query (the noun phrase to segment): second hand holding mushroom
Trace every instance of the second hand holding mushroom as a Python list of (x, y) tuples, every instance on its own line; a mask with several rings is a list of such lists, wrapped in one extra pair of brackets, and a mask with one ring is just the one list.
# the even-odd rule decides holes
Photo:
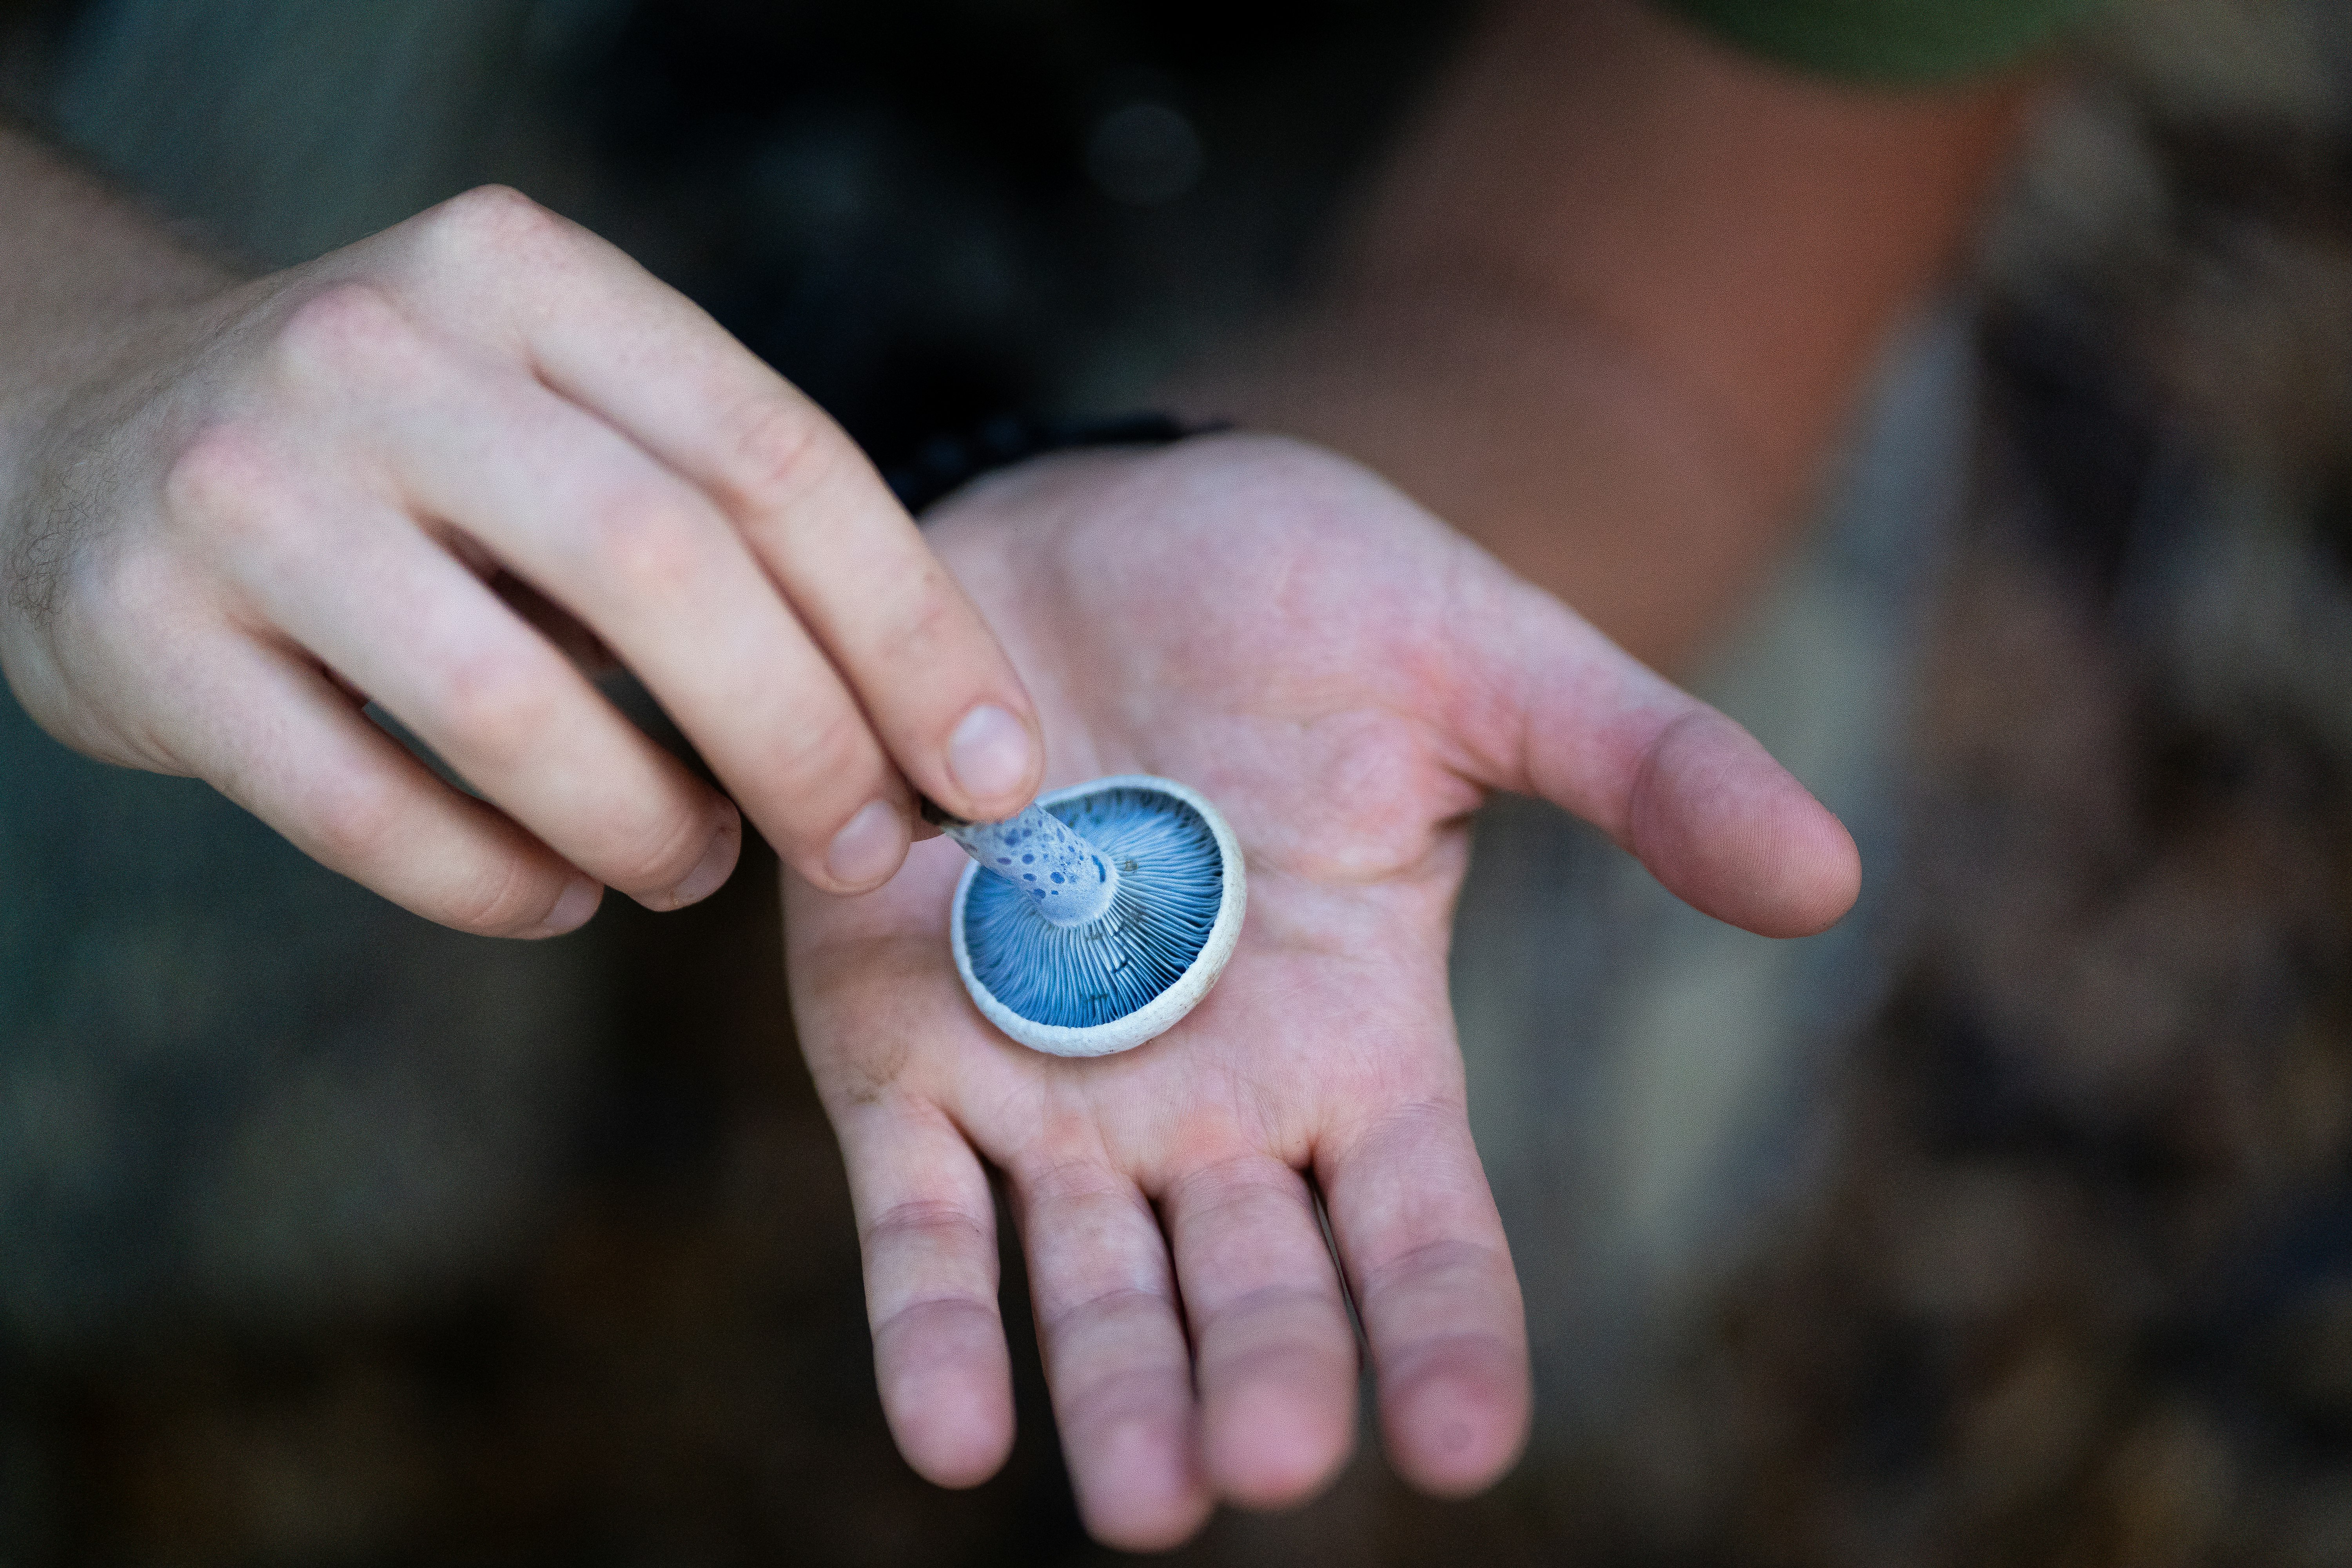
[[(62, 742), (103, 761), (205, 779), (325, 864), (425, 917), (485, 934), (550, 936), (588, 920), (608, 885), (659, 910), (703, 899), (734, 869), (746, 815), (799, 874), (837, 894), (877, 888), (901, 864), (912, 827), (910, 785), (971, 814), (1012, 810), (1034, 793), (1043, 760), (1029, 699), (989, 630), (857, 448), (817, 405), (612, 245), (513, 193), (486, 187), (300, 267), (240, 279), (27, 141), (0, 132), (0, 672), (28, 715)], [(708, 763), (724, 795), (633, 726), (565, 653), (625, 664)], [(370, 700), (439, 755), (472, 791), (449, 786), (362, 713)]]

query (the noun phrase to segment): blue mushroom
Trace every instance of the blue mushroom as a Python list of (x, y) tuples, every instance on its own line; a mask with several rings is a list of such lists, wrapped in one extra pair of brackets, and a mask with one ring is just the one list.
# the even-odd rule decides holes
[(1141, 1044), (1171, 1027), (1209, 993), (1237, 942), (1247, 894), (1242, 858), (1230, 828), (1208, 800), (1181, 784), (1145, 775), (1120, 775), (1051, 793), (1006, 823), (974, 824), (926, 810), (973, 858), (958, 884), (950, 913), (950, 938), (959, 974), (982, 1013), (1012, 1038), (1053, 1055), (1105, 1056)]

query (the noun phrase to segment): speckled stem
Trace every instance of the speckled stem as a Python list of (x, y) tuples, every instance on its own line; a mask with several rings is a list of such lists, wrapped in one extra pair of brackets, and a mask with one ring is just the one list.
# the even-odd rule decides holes
[(1043, 808), (1034, 805), (1017, 816), (999, 823), (967, 823), (952, 819), (940, 822), (944, 832), (958, 842), (982, 868), (1007, 879), (1031, 895), (1040, 914), (1055, 925), (1076, 926), (1096, 920), (1109, 910), (1120, 879), (1117, 867), (1085, 839)]

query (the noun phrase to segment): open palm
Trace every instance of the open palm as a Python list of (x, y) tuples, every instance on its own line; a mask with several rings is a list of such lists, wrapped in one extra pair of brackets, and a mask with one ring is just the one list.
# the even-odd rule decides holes
[(1074, 1061), (1036, 1054), (998, 1035), (967, 1000), (949, 959), (946, 907), (963, 858), (945, 840), (919, 845), (893, 881), (863, 898), (828, 898), (787, 876), (787, 952), (803, 1047), (845, 1150), (862, 1234), (881, 1396), (902, 1450), (919, 1471), (947, 1485), (977, 1482), (1003, 1462), (1013, 1427), (987, 1163), (1004, 1173), (1027, 1254), (1045, 1366), (1081, 1510), (1099, 1539), (1131, 1548), (1171, 1544), (1195, 1531), (1219, 1499), (1268, 1507), (1307, 1496), (1344, 1460), (1353, 1436), (1360, 1314), (1391, 1458), (1412, 1481), (1442, 1493), (1477, 1489), (1508, 1467), (1527, 1430), (1528, 1393), (1523, 1311), (1502, 1228), (1472, 1143), (1444, 978), (1450, 916), (1468, 855), (1465, 816), (1490, 788), (1544, 795), (1604, 828), (1700, 909), (1771, 935), (1820, 930), (1851, 904), (1859, 873), (1844, 830), (1739, 729), (1666, 683), (1367, 472), (1328, 454), (1274, 438), (1220, 436), (1151, 453), (1055, 458), (977, 485), (935, 513), (932, 542), (1002, 636), (1043, 711), (1054, 784), (1133, 771), (1179, 778), (1221, 805), (1244, 849), (1252, 893), (1241, 942), (1217, 990), (1171, 1033), (1122, 1056)]

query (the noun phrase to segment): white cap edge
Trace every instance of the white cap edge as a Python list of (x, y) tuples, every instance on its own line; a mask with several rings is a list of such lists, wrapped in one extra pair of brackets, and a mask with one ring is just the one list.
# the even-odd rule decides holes
[(1218, 915), (1199, 954), (1173, 984), (1142, 1008), (1100, 1025), (1079, 1027), (1043, 1024), (1023, 1017), (999, 1000), (974, 974), (964, 936), (964, 913), (969, 889), (982, 868), (968, 862), (957, 883), (950, 910), (950, 932), (956, 970), (973, 1003), (989, 1021), (1014, 1041), (1044, 1053), (1066, 1058), (1102, 1057), (1129, 1050), (1163, 1034), (1188, 1015), (1211, 991), (1236, 946), (1246, 905), (1246, 876), (1239, 844), (1222, 814), (1202, 795), (1181, 783), (1154, 775), (1121, 773), (1041, 794), (1036, 804), (1047, 806), (1120, 787), (1150, 789), (1173, 795), (1193, 808), (1210, 827), (1219, 848), (1223, 883)]

